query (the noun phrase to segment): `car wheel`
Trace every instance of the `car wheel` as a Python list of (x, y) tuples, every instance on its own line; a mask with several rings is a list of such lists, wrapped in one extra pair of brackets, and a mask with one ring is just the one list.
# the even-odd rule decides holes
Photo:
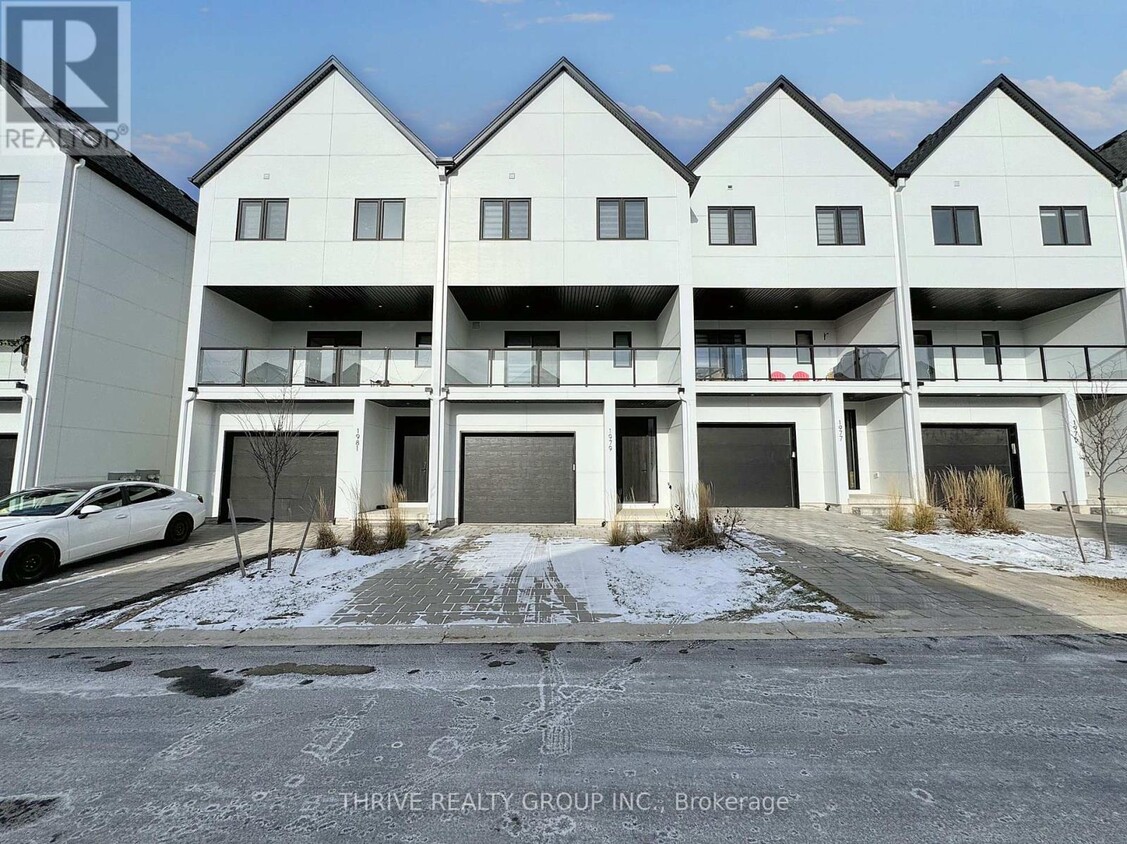
[(4, 568), (3, 575), (4, 582), (11, 585), (24, 585), (37, 582), (56, 569), (57, 560), (54, 550), (44, 542), (30, 542), (13, 552)]
[(164, 540), (166, 544), (171, 545), (181, 544), (189, 538), (194, 526), (192, 518), (186, 514), (181, 513), (174, 517), (170, 522), (166, 530)]

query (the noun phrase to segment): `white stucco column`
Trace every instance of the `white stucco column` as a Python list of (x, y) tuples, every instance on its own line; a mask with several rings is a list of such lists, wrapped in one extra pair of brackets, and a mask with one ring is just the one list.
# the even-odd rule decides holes
[(1071, 434), (1073, 421), (1078, 419), (1077, 398), (1075, 392), (1066, 392), (1061, 397), (1064, 433), (1064, 441), (1061, 445), (1066, 450), (1070, 482), (1069, 494), (1072, 498), (1073, 504), (1078, 508), (1078, 512), (1089, 512), (1091, 504), (1088, 500), (1086, 472), (1086, 467), (1079, 447)]
[(827, 492), (827, 503), (843, 512), (848, 511), (848, 471), (846, 449), (844, 412), (845, 408), (844, 393), (837, 391), (828, 394), (831, 424), (829, 435), (832, 441), (833, 485)]
[[(692, 517), (697, 513), (699, 484), (695, 371), (695, 312), (692, 286), (682, 284), (677, 292), (678, 300), (680, 331), (682, 393), (681, 410), (681, 423), (684, 487), (683, 494), (685, 510)], [(678, 498), (674, 491), (674, 502)]]
[(619, 503), (617, 499), (616, 408), (616, 400), (608, 397), (604, 402), (602, 446), (603, 451), (604, 479), (603, 487), (604, 501), (604, 520), (609, 523), (617, 513)]

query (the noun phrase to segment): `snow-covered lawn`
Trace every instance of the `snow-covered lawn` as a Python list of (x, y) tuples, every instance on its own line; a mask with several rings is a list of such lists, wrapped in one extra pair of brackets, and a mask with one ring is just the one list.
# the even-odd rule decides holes
[(1112, 545), (1113, 561), (1104, 560), (1102, 541), (1083, 539), (1089, 563), (1082, 563), (1074, 538), (1028, 533), (1013, 536), (1000, 534), (961, 535), (950, 532), (897, 537), (899, 541), (911, 546), (943, 554), (968, 563), (996, 566), (1015, 571), (1031, 571), (1070, 577), (1088, 575), (1109, 578), (1127, 578), (1127, 547)]
[[(405, 549), (371, 557), (307, 550), (295, 578), (289, 576), (293, 555), (277, 558), (274, 573), (262, 576), (263, 563), (254, 564), (255, 577), (244, 579), (236, 572), (212, 578), (138, 612), (126, 610), (89, 623), (126, 630), (189, 628), (232, 630), (277, 627), (307, 627), (338, 623), (333, 616), (347, 608), (350, 618), (358, 611), (351, 603), (355, 591), (369, 578), (415, 562), (436, 566), (440, 590), (464, 586), (477, 597), (445, 624), (499, 623), (498, 605), (517, 608), (502, 617), (551, 623), (585, 620), (644, 623), (682, 623), (721, 618), (745, 622), (841, 620), (847, 616), (824, 596), (796, 582), (765, 559), (780, 552), (764, 540), (748, 534), (740, 539), (752, 549), (734, 546), (724, 551), (668, 552), (655, 540), (620, 549), (589, 539), (541, 539), (519, 532), (453, 540), (449, 537), (412, 540)], [(437, 623), (422, 615), (404, 624)]]

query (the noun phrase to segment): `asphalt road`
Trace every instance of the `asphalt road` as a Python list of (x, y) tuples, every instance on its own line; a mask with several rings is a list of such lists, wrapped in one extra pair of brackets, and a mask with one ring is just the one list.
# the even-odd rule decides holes
[(0, 662), (0, 842), (128, 842), (452, 841), (701, 842), (741, 841), (990, 842), (1122, 841), (1127, 821), (1127, 638), (1109, 636), (611, 645), (175, 649), (156, 651), (8, 651)]

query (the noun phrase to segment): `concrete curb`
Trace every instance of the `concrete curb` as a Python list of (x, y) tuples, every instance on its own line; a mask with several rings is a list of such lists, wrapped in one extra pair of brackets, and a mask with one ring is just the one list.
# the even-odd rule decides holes
[(645, 642), (707, 640), (729, 641), (742, 640), (861, 639), (909, 637), (960, 637), (1038, 635), (1127, 634), (1127, 619), (1117, 618), (1087, 619), (1088, 625), (1069, 619), (1055, 627), (1042, 620), (1025, 625), (1019, 622), (996, 628), (983, 628), (980, 619), (954, 619), (950, 624), (896, 625), (884, 620), (843, 622), (767, 623), (709, 622), (680, 625), (634, 624), (615, 622), (501, 626), (481, 625), (279, 628), (236, 631), (180, 630), (150, 631), (84, 630), (0, 631), (0, 648), (108, 648), (246, 646), (380, 645), (562, 643)]

